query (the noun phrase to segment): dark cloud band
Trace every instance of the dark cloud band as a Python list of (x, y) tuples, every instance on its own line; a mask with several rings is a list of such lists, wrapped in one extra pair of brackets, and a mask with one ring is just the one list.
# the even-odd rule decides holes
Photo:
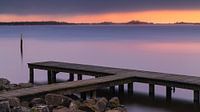
[(25, 15), (30, 14), (48, 14), (46, 15), (53, 14), (71, 15), (76, 14), (95, 14), (100, 13), (117, 12), (122, 11), (120, 12), (127, 11), (140, 11), (149, 10), (170, 9), (200, 9), (200, 0), (0, 0), (0, 14), (21, 14)]

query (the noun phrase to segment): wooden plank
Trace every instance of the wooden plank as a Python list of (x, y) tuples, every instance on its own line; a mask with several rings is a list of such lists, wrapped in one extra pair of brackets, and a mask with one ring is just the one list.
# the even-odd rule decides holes
[(117, 85), (121, 84), (128, 83), (132, 82), (131, 76), (129, 75), (115, 75), (111, 76), (101, 77), (97, 79), (83, 80), (75, 81), (71, 82), (59, 83), (46, 85), (38, 86), (30, 88), (21, 89), (8, 91), (6, 92), (2, 92), (0, 95), (2, 97), (21, 97), (32, 96), (40, 94), (50, 93), (53, 92), (53, 93), (56, 92), (72, 93), (77, 93), (89, 91), (95, 90), (99, 88), (106, 87), (114, 86)]
[(161, 79), (169, 81), (185, 82), (189, 80), (189, 82), (193, 83), (194, 82), (190, 80), (196, 79), (195, 80), (198, 78), (200, 81), (200, 77), (189, 76), (183, 75), (172, 74), (162, 73), (146, 71), (136, 70), (123, 69), (119, 68), (115, 68), (99, 66), (90, 65), (76, 64), (72, 63), (56, 62), (51, 61), (47, 62), (42, 62), (34, 63), (30, 63), (29, 66), (35, 66), (37, 68), (39, 66), (46, 67), (47, 70), (50, 66), (51, 69), (58, 68), (66, 69), (71, 70), (83, 71), (88, 72), (93, 72), (100, 73), (99, 75), (105, 76), (105, 74), (110, 74), (112, 75), (121, 73), (125, 73), (129, 72), (133, 74), (142, 78), (142, 77), (146, 78)]
[[(40, 62), (36, 63), (28, 63), (29, 67), (33, 68), (40, 69), (48, 70), (49, 69), (57, 71), (56, 70), (63, 72), (61, 71), (66, 72), (73, 72), (77, 74), (80, 73), (82, 73), (94, 75), (101, 75), (99, 76), (111, 75), (115, 74), (117, 70), (118, 71), (120, 70), (118, 69), (117, 69), (106, 67), (99, 66), (85, 65), (69, 63), (57, 62)], [(114, 71), (115, 69), (116, 71)]]
[(200, 83), (198, 82), (193, 82), (195, 81), (199, 81), (200, 79), (200, 77), (191, 76), (181, 75), (171, 74), (161, 73), (157, 73), (153, 74), (150, 72), (136, 71), (138, 72), (129, 72), (129, 74), (131, 74), (135, 76), (136, 78), (145, 79), (147, 79), (143, 81), (150, 81), (155, 80), (154, 82), (157, 84), (164, 83), (161, 85), (166, 85), (166, 82), (179, 83), (181, 83), (187, 85), (193, 85), (200, 86)]

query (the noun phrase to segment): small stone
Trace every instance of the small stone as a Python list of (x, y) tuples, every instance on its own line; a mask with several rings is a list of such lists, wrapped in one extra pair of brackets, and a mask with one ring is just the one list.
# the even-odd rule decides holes
[(31, 108), (31, 112), (50, 112), (48, 106), (46, 105), (41, 105), (39, 106), (33, 107)]
[(11, 112), (10, 105), (8, 101), (4, 101), (0, 102), (0, 112)]
[(118, 97), (114, 97), (110, 99), (109, 102), (109, 107), (111, 108), (115, 108), (120, 106), (120, 101)]
[(31, 100), (30, 105), (31, 107), (41, 105), (45, 105), (45, 100), (41, 98), (35, 98)]
[(69, 97), (63, 95), (53, 94), (47, 94), (45, 97), (45, 101), (47, 105), (59, 106), (62, 105), (68, 107), (69, 107), (70, 103), (74, 100)]
[(20, 99), (16, 97), (12, 97), (8, 98), (8, 100), (11, 108), (12, 107), (18, 107), (22, 104), (20, 104)]
[(20, 88), (28, 88), (33, 87), (33, 84), (31, 83), (20, 83), (18, 84)]
[(80, 109), (79, 108), (81, 104), (82, 103), (78, 101), (75, 101), (71, 102), (69, 106), (70, 110), (76, 111)]

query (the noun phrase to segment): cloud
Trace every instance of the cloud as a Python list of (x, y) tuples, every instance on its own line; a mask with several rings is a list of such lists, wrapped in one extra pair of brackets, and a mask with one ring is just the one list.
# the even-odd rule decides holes
[(200, 0), (0, 0), (0, 14), (5, 14), (26, 15), (56, 15), (54, 14), (61, 15), (69, 15), (67, 16), (74, 15), (95, 14), (109, 13), (116, 12), (122, 12), (133, 11), (137, 12), (137, 11), (158, 10), (171, 10), (178, 9), (182, 10), (195, 9), (200, 9)]

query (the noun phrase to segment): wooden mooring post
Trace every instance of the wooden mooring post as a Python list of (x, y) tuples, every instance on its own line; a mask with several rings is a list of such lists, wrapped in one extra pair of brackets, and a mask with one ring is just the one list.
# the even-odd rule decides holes
[(23, 34), (21, 34), (20, 43), (20, 48), (21, 60), (23, 63), (23, 56), (24, 58), (23, 54), (24, 56), (23, 47)]

